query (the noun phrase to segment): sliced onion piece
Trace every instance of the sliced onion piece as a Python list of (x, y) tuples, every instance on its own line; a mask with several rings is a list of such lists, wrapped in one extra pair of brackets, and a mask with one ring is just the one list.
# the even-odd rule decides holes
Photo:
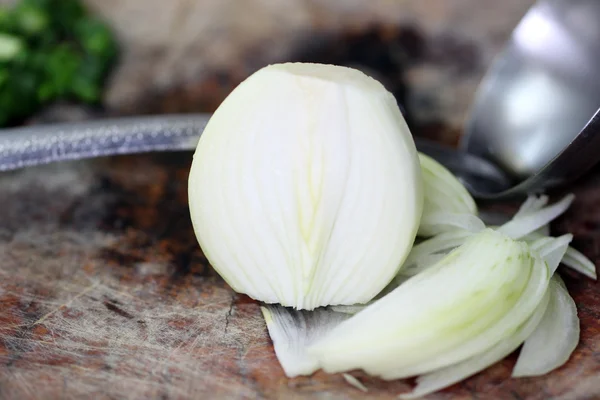
[(543, 195), (539, 196), (531, 195), (526, 200), (521, 206), (517, 212), (513, 217), (519, 218), (532, 213), (538, 211), (547, 205), (549, 198), (547, 195)]
[(358, 379), (351, 375), (347, 373), (342, 374), (342, 375), (346, 382), (352, 386), (363, 392), (368, 392), (368, 388), (363, 384)]
[[(510, 231), (509, 233), (521, 239), (531, 243), (546, 238), (550, 244), (555, 238), (549, 237), (549, 226), (548, 222), (562, 213), (572, 201), (573, 197), (569, 195), (558, 203), (546, 207), (548, 196), (542, 196), (538, 197), (532, 196), (528, 198), (514, 218), (500, 227), (492, 227), (503, 232)], [(432, 265), (442, 256), (463, 243), (472, 233), (465, 230), (457, 230), (432, 237), (414, 246), (404, 264), (400, 270), (396, 279), (402, 276), (413, 276), (423, 271)], [(593, 279), (597, 279), (595, 265), (582, 254), (569, 246), (561, 261), (567, 266)], [(565, 235), (562, 240), (567, 240)]]
[(592, 279), (596, 280), (597, 278), (596, 269), (594, 263), (590, 261), (587, 257), (575, 249), (569, 246), (562, 260), (563, 264), (584, 275)]
[(419, 158), (423, 180), (424, 196), (423, 212), (418, 231), (418, 236), (430, 236), (458, 229), (464, 229), (476, 232), (482, 230), (485, 226), (477, 217), (477, 207), (474, 200), (466, 189), (450, 171), (429, 156), (419, 153)]
[[(544, 195), (540, 196), (528, 196), (524, 203), (520, 207), (519, 209), (512, 217), (506, 213), (494, 211), (480, 210), (478, 214), (479, 218), (489, 227), (493, 225), (502, 225), (508, 222), (514, 218), (519, 218), (539, 210), (547, 205), (548, 200), (548, 196)], [(547, 224), (538, 230), (545, 235), (549, 235), (549, 228)]]
[(463, 244), (472, 234), (472, 232), (464, 231), (453, 231), (440, 234), (413, 246), (406, 260), (404, 265), (408, 266), (414, 263), (417, 263), (420, 258), (433, 254), (446, 251), (451, 250)]
[[(391, 379), (411, 377), (420, 374), (427, 373), (454, 363), (464, 360), (464, 354), (475, 354), (478, 352), (483, 352), (496, 342), (496, 338), (500, 337), (504, 338), (509, 336), (517, 329), (518, 323), (515, 325), (515, 320), (521, 323), (529, 317), (539, 303), (546, 290), (537, 285), (538, 293), (533, 302), (523, 298), (514, 306), (517, 310), (524, 306), (526, 311), (525, 313), (517, 311), (511, 313), (495, 324), (495, 326), (477, 337), (466, 343), (453, 349), (445, 355), (436, 357), (425, 361), (420, 364), (404, 368), (391, 369), (380, 376), (384, 379)], [(542, 282), (538, 281), (539, 276), (532, 278), (531, 282), (535, 288), (535, 283), (542, 283), (543, 287), (547, 287), (547, 279), (542, 277)], [(539, 268), (542, 269), (543, 261), (538, 259)], [(498, 334), (495, 330), (500, 330), (503, 334)], [(543, 276), (547, 277), (547, 270)]]
[(563, 365), (567, 361), (579, 342), (580, 329), (576, 306), (559, 276), (555, 275), (552, 279), (549, 287), (550, 301), (543, 318), (533, 333), (526, 339), (512, 374), (513, 377), (539, 376), (547, 373)]
[[(542, 320), (546, 318), (549, 311), (549, 305), (552, 300), (554, 287), (560, 279), (555, 275), (551, 281), (542, 301), (528, 321), (518, 328), (516, 332), (488, 350), (469, 359), (454, 365), (440, 369), (426, 375), (420, 376), (417, 380), (417, 385), (411, 393), (400, 395), (402, 399), (410, 399), (422, 396), (442, 389), (473, 375), (508, 355), (529, 338), (532, 333), (538, 330)], [(571, 235), (565, 235), (558, 238), (540, 238), (531, 247), (543, 257), (550, 270), (556, 269), (572, 237)]]
[(549, 272), (544, 261), (524, 243), (515, 241), (495, 231), (488, 229), (470, 238), (465, 244), (452, 252), (439, 263), (407, 281), (389, 294), (342, 323), (308, 349), (309, 354), (314, 355), (326, 372), (341, 372), (363, 368), (367, 373), (389, 379), (416, 375), (454, 364), (484, 351), (509, 336), (532, 315), (545, 293), (549, 279)]
[(550, 226), (551, 225), (547, 224), (534, 231), (534, 232), (541, 235), (545, 236), (549, 236), (550, 234)]
[[(540, 239), (551, 235), (547, 234), (542, 231), (542, 228), (539, 229), (521, 237), (520, 239), (528, 242), (532, 242), (538, 239)], [(548, 227), (548, 232), (549, 230), (549, 224), (545, 226)]]
[(514, 217), (512, 220), (498, 228), (499, 231), (508, 236), (514, 239), (519, 239), (536, 230), (544, 226), (565, 212), (571, 204), (574, 199), (574, 194), (569, 194), (558, 202), (550, 206), (542, 208), (538, 210), (518, 217)]
[(475, 233), (485, 229), (485, 225), (481, 219), (474, 215), (470, 214), (452, 213), (444, 211), (440, 211), (438, 212), (431, 212), (424, 215), (421, 220), (419, 229), (421, 233), (422, 229), (426, 231), (435, 234), (456, 230), (464, 230)]
[(403, 399), (414, 399), (432, 393), (450, 386), (467, 378), (479, 372), (507, 356), (520, 346), (527, 337), (529, 337), (539, 324), (543, 317), (548, 305), (550, 296), (547, 292), (531, 317), (510, 336), (503, 340), (484, 352), (461, 362), (435, 371), (417, 378), (417, 386), (409, 393), (401, 394), (399, 397)]
[[(561, 261), (566, 266), (590, 278), (595, 280), (597, 279), (596, 268), (593, 262), (580, 252), (572, 247), (568, 247)], [(547, 237), (547, 235), (538, 230), (527, 235), (522, 239), (529, 242), (533, 242)]]
[(550, 272), (552, 274), (556, 271), (568, 248), (569, 243), (572, 241), (573, 235), (571, 234), (566, 234), (557, 238), (547, 237), (538, 239), (531, 244), (532, 250), (536, 251), (543, 257), (547, 264)]
[(277, 357), (287, 377), (294, 377), (302, 375), (309, 375), (319, 369), (318, 360), (310, 356), (306, 351), (307, 346), (322, 338), (332, 329), (351, 316), (350, 314), (340, 313), (324, 308), (316, 309), (312, 311), (301, 311), (276, 305), (267, 305), (261, 308), (270, 336), (272, 340)]

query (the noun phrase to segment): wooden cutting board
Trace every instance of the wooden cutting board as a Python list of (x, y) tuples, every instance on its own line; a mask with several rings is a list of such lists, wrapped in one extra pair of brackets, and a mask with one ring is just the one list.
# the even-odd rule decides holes
[[(195, 399), (216, 398), (239, 399), (265, 398), (272, 399), (391, 399), (410, 387), (411, 381), (385, 382), (354, 373), (369, 389), (367, 395), (348, 385), (340, 375), (315, 374), (311, 377), (287, 379), (278, 364), (256, 301), (234, 293), (213, 271), (197, 245), (188, 216), (186, 184), (191, 155), (183, 154), (131, 156), (39, 167), (0, 175), (0, 399)], [(434, 399), (585, 399), (600, 398), (600, 284), (564, 271), (563, 276), (577, 304), (581, 321), (581, 343), (566, 366), (542, 378), (508, 379), (515, 357), (502, 361), (478, 375), (429, 398)], [(600, 260), (600, 171), (574, 188), (578, 197), (570, 212), (555, 225), (556, 233), (569, 231), (576, 235), (575, 245), (595, 261)]]

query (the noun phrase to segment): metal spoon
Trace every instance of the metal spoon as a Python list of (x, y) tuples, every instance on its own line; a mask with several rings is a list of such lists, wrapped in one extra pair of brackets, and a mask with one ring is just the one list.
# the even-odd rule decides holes
[(539, 0), (528, 12), (514, 31), (510, 40), (480, 85), (460, 146), (462, 150), (495, 163), (515, 182), (515, 186), (499, 191), (480, 184), (470, 187), (475, 197), (491, 199), (541, 191), (548, 188), (574, 181), (600, 160), (600, 81), (598, 77), (600, 64), (600, 0)]
[[(430, 155), (454, 172), (477, 199), (496, 199), (536, 192), (572, 181), (584, 173), (600, 160), (600, 103), (600, 81), (593, 79), (600, 64), (600, 24), (600, 2), (596, 0), (541, 0), (528, 12), (514, 32), (511, 40), (480, 86), (461, 145), (461, 150), (450, 149), (421, 139), (415, 139), (418, 150)], [(51, 162), (108, 155), (158, 151), (193, 150), (209, 118), (206, 114), (129, 118), (70, 124), (39, 126), (0, 130), (0, 171)]]

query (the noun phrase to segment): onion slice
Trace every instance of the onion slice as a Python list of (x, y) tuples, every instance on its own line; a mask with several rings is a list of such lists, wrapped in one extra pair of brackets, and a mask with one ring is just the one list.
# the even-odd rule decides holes
[(296, 310), (276, 305), (266, 305), (261, 308), (274, 348), (277, 357), (286, 375), (291, 378), (302, 375), (309, 375), (319, 369), (318, 360), (310, 356), (306, 351), (307, 346), (322, 338), (332, 329), (351, 316), (350, 314), (335, 312), (326, 308), (320, 308), (312, 311)]
[(423, 215), (423, 216), (420, 222), (420, 232), (424, 226), (428, 227), (426, 231), (440, 233), (455, 230), (464, 230), (475, 233), (485, 229), (485, 225), (481, 219), (474, 215), (461, 213), (453, 213), (442, 211), (433, 212)]
[(445, 251), (451, 250), (463, 244), (472, 234), (472, 232), (464, 231), (453, 231), (440, 234), (413, 246), (406, 260), (404, 265), (407, 266), (417, 262), (421, 257)]
[(543, 195), (539, 196), (532, 195), (527, 197), (526, 201), (522, 204), (517, 212), (514, 216), (515, 218), (519, 218), (540, 210), (547, 205), (549, 198), (547, 195)]
[(515, 239), (519, 239), (536, 230), (544, 226), (565, 212), (574, 200), (574, 194), (569, 194), (557, 203), (547, 207), (540, 208), (532, 212), (527, 212), (523, 213), (519, 216), (515, 216), (512, 220), (498, 228), (499, 231)]
[[(543, 323), (549, 316), (550, 312), (554, 318), (555, 314), (551, 312), (552, 302), (555, 302), (557, 286), (562, 282), (558, 276), (554, 275), (542, 300), (534, 313), (527, 322), (518, 328), (516, 332), (485, 352), (462, 362), (421, 376), (417, 380), (417, 385), (411, 393), (403, 394), (398, 397), (405, 399), (410, 399), (422, 396), (444, 388), (469, 377), (507, 356), (524, 342), (530, 341), (533, 334), (547, 328)], [(536, 249), (546, 262), (550, 270), (555, 269), (566, 250), (570, 239), (570, 235), (565, 235), (555, 239), (537, 241), (531, 247)], [(556, 359), (562, 360), (565, 354), (555, 358), (548, 354), (546, 365), (550, 365)], [(541, 352), (552, 353), (547, 351), (548, 346), (542, 345), (537, 349)], [(531, 357), (532, 360), (543, 360), (543, 357)], [(574, 338), (576, 346), (578, 335)], [(545, 332), (541, 332), (539, 336), (544, 336)], [(567, 290), (563, 286), (560, 290)], [(568, 344), (565, 349), (569, 350)]]
[(541, 321), (534, 332), (526, 340), (521, 351), (517, 362), (513, 370), (512, 377), (518, 377), (537, 376), (545, 374), (563, 365), (567, 361), (579, 342), (580, 329), (576, 306), (559, 276), (555, 275), (552, 279), (549, 287), (550, 295), (550, 302)]
[(474, 232), (482, 231), (485, 227), (477, 217), (477, 207), (475, 201), (466, 189), (454, 175), (442, 165), (427, 155), (419, 153), (419, 158), (423, 180), (424, 196), (423, 214), (419, 224), (418, 236), (430, 236), (458, 229), (464, 229)]
[[(595, 264), (579, 251), (572, 247), (568, 247), (561, 262), (566, 266), (592, 279), (596, 280), (597, 276)], [(543, 238), (548, 235), (538, 230), (529, 234), (522, 239), (532, 242)]]
[(566, 234), (557, 238), (547, 237), (542, 238), (535, 241), (530, 245), (533, 250), (538, 252), (543, 257), (547, 264), (551, 274), (555, 272), (564, 256), (573, 237), (573, 234)]
[(549, 272), (545, 262), (524, 243), (514, 241), (495, 231), (487, 229), (473, 237), (434, 266), (407, 281), (389, 294), (342, 323), (309, 348), (308, 352), (318, 358), (325, 372), (343, 372), (359, 368), (385, 379), (393, 379), (416, 375), (454, 364), (484, 351), (509, 336), (532, 314), (544, 295), (549, 281)]
[(368, 388), (363, 384), (358, 379), (351, 375), (347, 373), (343, 373), (342, 375), (346, 382), (352, 386), (363, 392), (368, 392)]
[(495, 345), (486, 351), (461, 362), (435, 371), (417, 378), (417, 385), (412, 392), (399, 395), (400, 399), (414, 399), (432, 393), (450, 386), (475, 374), (502, 359), (519, 347), (528, 336), (536, 329), (543, 317), (547, 308), (549, 301), (549, 294), (547, 292), (531, 317), (510, 336)]
[(597, 280), (597, 275), (595, 265), (586, 257), (581, 253), (575, 249), (571, 247), (569, 247), (566, 252), (564, 257), (562, 261), (565, 265), (582, 274), (592, 279)]
[[(547, 206), (548, 196), (530, 196), (511, 220), (494, 229), (506, 234), (514, 239), (519, 239), (531, 243), (541, 240), (547, 244), (554, 243), (550, 246), (560, 246), (560, 242), (573, 240), (570, 234), (555, 238), (549, 236), (549, 223), (564, 212), (572, 202), (574, 197), (571, 193), (557, 203)], [(448, 231), (425, 240), (413, 246), (404, 264), (400, 269), (395, 280), (399, 281), (401, 277), (413, 276), (429, 268), (445, 254), (464, 243), (474, 233), (464, 229), (458, 229), (453, 231)], [(593, 279), (597, 279), (595, 266), (586, 256), (569, 246), (560, 262), (569, 267)], [(468, 217), (478, 219), (478, 217), (472, 215)], [(465, 222), (463, 228), (471, 223)], [(554, 241), (560, 239), (558, 243)], [(540, 242), (536, 246), (541, 246)]]

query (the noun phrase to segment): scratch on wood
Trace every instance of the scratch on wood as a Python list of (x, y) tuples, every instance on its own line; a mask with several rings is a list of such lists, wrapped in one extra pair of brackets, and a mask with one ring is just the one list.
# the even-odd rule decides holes
[(31, 325), (34, 326), (43, 323), (46, 319), (58, 311), (64, 308), (68, 307), (76, 300), (84, 296), (99, 286), (99, 282), (95, 282), (95, 283), (89, 286), (83, 290), (78, 294), (69, 300), (69, 301), (54, 309), (40, 318), (40, 319), (36, 321)]
[[(121, 308), (109, 300), (107, 300), (103, 302), (104, 306), (109, 310), (125, 318), (129, 319), (133, 319), (135, 317), (134, 316)], [(140, 321), (137, 322), (140, 323)]]
[(233, 291), (231, 297), (231, 301), (225, 320), (225, 325), (224, 332), (227, 333), (230, 322), (234, 308), (235, 305), (236, 295)]

